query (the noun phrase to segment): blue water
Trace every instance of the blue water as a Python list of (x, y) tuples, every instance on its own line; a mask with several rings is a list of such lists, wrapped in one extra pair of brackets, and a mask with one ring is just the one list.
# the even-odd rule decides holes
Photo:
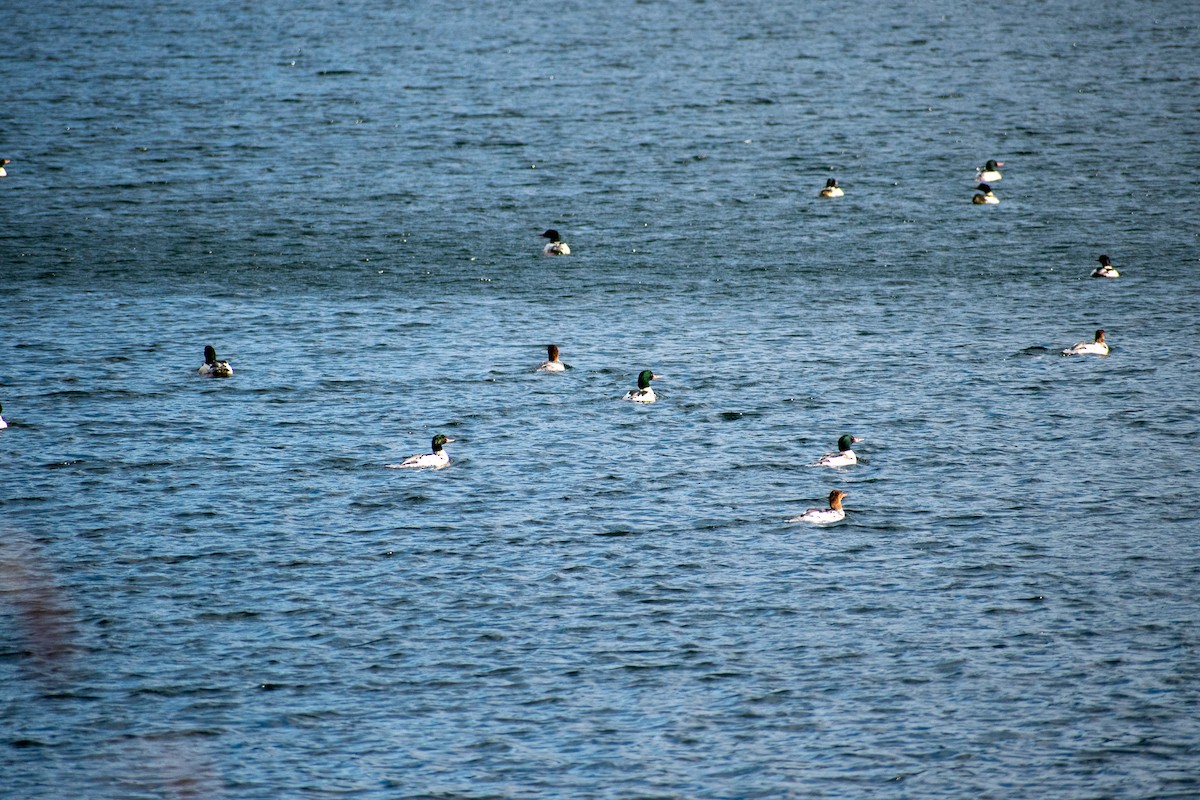
[[(13, 159), (0, 183), (0, 476), (0, 798), (753, 798), (1192, 798), (1200, 796), (1200, 376), (1200, 252), (1191, 173), (1200, 162), (1200, 23), (1190, 2), (1012, 3), (995, 8), (913, 3), (616, 2), (601, 4), (71, 1), (6, 10), (1, 54), (0, 157)], [(437, 431), (453, 437), (449, 469), (418, 473), (383, 468), (427, 446)], [(972, 206), (973, 169), (990, 157), (1005, 161), (997, 207)], [(847, 521), (822, 529), (783, 521), (845, 489)], [(858, 467), (839, 471), (805, 467), (848, 432), (863, 437)], [(663, 375), (651, 407), (620, 401), (645, 368)], [(1065, 359), (1059, 349), (1106, 329), (1109, 357)], [(196, 376), (205, 343), (235, 366), (229, 381)], [(559, 229), (575, 254), (540, 258), (545, 228)], [(1101, 252), (1123, 271), (1115, 282), (1087, 279)], [(553, 341), (572, 370), (534, 373)], [(847, 190), (836, 202), (815, 197), (830, 176)]]

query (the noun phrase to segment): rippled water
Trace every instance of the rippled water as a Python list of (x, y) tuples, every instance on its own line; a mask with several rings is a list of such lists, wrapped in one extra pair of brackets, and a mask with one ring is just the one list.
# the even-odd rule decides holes
[[(1200, 160), (1197, 16), (1187, 2), (1020, 3), (968, 12), (951, 5), (618, 2), (605, 5), (177, 2), (119, 3), (51, 3), (6, 16), (0, 141), (10, 176), (0, 180), (0, 396), (4, 416), (0, 538), (0, 797), (179, 797), (1194, 797), (1200, 794), (1200, 511), (1195, 349), (1200, 338), (1197, 231), (1189, 173)], [(450, 468), (421, 474), (382, 468), (427, 446), (436, 431), (453, 436)], [(783, 523), (836, 488), (849, 491), (845, 523), (817, 529)], [(973, 168), (990, 157), (1006, 161), (997, 208), (970, 205)], [(856, 469), (805, 468), (847, 431), (865, 438)], [(1066, 360), (1057, 351), (1105, 327), (1111, 356)], [(652, 407), (620, 401), (645, 367), (663, 375)], [(236, 368), (225, 382), (195, 376), (208, 342)], [(560, 229), (575, 255), (539, 258), (544, 228)], [(534, 374), (549, 341), (561, 344), (566, 374)], [(1103, 251), (1123, 270), (1116, 282), (1086, 278)], [(838, 177), (847, 197), (817, 201), (826, 177)]]

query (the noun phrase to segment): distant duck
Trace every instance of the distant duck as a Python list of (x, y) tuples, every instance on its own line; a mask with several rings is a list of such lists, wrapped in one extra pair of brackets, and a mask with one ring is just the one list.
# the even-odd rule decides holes
[(4, 168), (7, 164), (11, 163), (11, 159), (0, 159), (0, 177), (6, 177), (7, 173)]
[(551, 344), (547, 346), (548, 361), (543, 362), (538, 366), (536, 371), (545, 372), (560, 372), (565, 370), (566, 366), (559, 359), (559, 349), (557, 345)]
[(984, 166), (977, 169), (977, 173), (975, 178), (976, 182), (995, 182), (1002, 179), (1002, 175), (997, 168), (1005, 163), (993, 160), (988, 160)]
[(232, 368), (227, 361), (221, 361), (217, 360), (215, 349), (210, 345), (205, 347), (204, 352), (205, 362), (198, 370), (199, 374), (204, 377), (231, 377), (233, 373)]
[(852, 449), (852, 444), (865, 441), (861, 438), (854, 437), (849, 434), (845, 434), (840, 437), (837, 444), (839, 452), (826, 454), (809, 466), (838, 468), (858, 464), (857, 454)]
[(1094, 341), (1088, 342), (1080, 342), (1062, 351), (1062, 355), (1084, 355), (1088, 354), (1101, 355), (1109, 355), (1109, 348), (1106, 342), (1105, 331), (1101, 329), (1096, 331)]
[(432, 452), (425, 454), (417, 454), (410, 457), (398, 464), (386, 464), (386, 468), (407, 468), (422, 469), (426, 468), (441, 469), (450, 463), (449, 454), (443, 449), (443, 445), (456, 441), (442, 434), (436, 434), (432, 440)]
[(0, 404), (0, 429), (4, 429), (8, 427), (7, 422), (3, 419), (2, 414), (2, 404)]
[(543, 249), (542, 253), (547, 256), (570, 255), (571, 251), (569, 246), (561, 240), (559, 233), (555, 229), (550, 229), (539, 235), (549, 240)]
[(651, 380), (663, 377), (655, 374), (650, 370), (643, 370), (638, 377), (638, 389), (629, 391), (623, 399), (641, 403), (653, 403), (657, 400), (656, 395), (650, 385)]
[(819, 191), (819, 197), (832, 198), (840, 197), (844, 196), (844, 191), (840, 188), (836, 179), (831, 178), (827, 180), (825, 187)]
[(986, 183), (980, 183), (976, 188), (977, 194), (973, 195), (972, 202), (975, 204), (999, 204), (1000, 200), (994, 194), (990, 186)]
[(786, 520), (788, 522), (803, 522), (815, 524), (825, 524), (842, 521), (845, 517), (845, 513), (842, 507), (842, 500), (849, 495), (841, 490), (834, 489), (829, 496), (829, 508), (810, 508), (802, 515)]
[(1092, 271), (1090, 278), (1116, 278), (1121, 275), (1116, 268), (1112, 266), (1108, 255), (1101, 255), (1097, 258), (1101, 266)]

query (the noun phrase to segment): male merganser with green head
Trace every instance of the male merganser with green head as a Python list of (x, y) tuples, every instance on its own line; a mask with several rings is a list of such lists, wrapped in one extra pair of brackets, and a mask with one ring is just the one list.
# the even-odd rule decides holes
[(990, 186), (986, 183), (980, 183), (976, 188), (977, 194), (973, 195), (972, 202), (975, 204), (999, 204), (999, 198), (995, 196)]
[(558, 231), (550, 229), (539, 235), (548, 239), (548, 243), (543, 248), (543, 255), (551, 256), (572, 254), (570, 248), (565, 242), (561, 241)]
[(840, 188), (836, 179), (831, 178), (826, 181), (826, 186), (819, 191), (819, 197), (833, 198), (845, 196), (843, 190)]
[(451, 462), (448, 453), (443, 449), (443, 445), (456, 441), (440, 433), (432, 438), (432, 452), (425, 454), (417, 454), (410, 457), (398, 464), (386, 464), (387, 468), (414, 468), (421, 469), (426, 468), (439, 469), (446, 466)]
[(7, 422), (3, 419), (2, 414), (2, 404), (0, 404), (0, 430), (8, 427)]
[(1096, 331), (1094, 342), (1080, 342), (1062, 351), (1063, 355), (1083, 355), (1087, 354), (1102, 355), (1109, 355), (1109, 348), (1106, 342), (1105, 331), (1102, 329)]
[(1108, 255), (1101, 255), (1097, 258), (1101, 266), (1097, 268), (1091, 273), (1091, 277), (1096, 278), (1116, 278), (1120, 276), (1119, 272), (1111, 263)]
[(827, 453), (817, 461), (808, 466), (831, 467), (837, 468), (858, 464), (857, 454), (852, 450), (852, 444), (865, 441), (861, 438), (854, 437), (848, 433), (840, 437), (837, 444), (840, 452), (834, 453)]
[(542, 362), (535, 371), (554, 372), (560, 372), (565, 370), (566, 366), (559, 359), (559, 349), (557, 345), (551, 344), (547, 346), (548, 361)]
[(825, 524), (838, 522), (844, 519), (845, 513), (842, 507), (842, 500), (849, 495), (841, 490), (835, 490), (830, 493), (829, 500), (830, 508), (809, 508), (804, 514), (787, 520), (787, 522), (803, 522), (815, 524)]
[(5, 158), (0, 160), (0, 177), (6, 177), (7, 173), (4, 168), (7, 164), (12, 163), (10, 159)]
[(663, 377), (655, 374), (650, 370), (643, 370), (638, 377), (638, 389), (629, 391), (623, 399), (641, 403), (652, 403), (656, 401), (656, 395), (650, 385), (651, 380)]
[(204, 348), (205, 363), (200, 367), (198, 371), (201, 376), (208, 377), (228, 377), (232, 376), (233, 372), (232, 368), (227, 361), (221, 361), (217, 360), (215, 348), (210, 345)]
[(997, 168), (1003, 166), (1005, 162), (1000, 162), (993, 160), (988, 160), (984, 167), (977, 168), (977, 173), (975, 178), (976, 182), (994, 182), (1002, 179), (1002, 175)]

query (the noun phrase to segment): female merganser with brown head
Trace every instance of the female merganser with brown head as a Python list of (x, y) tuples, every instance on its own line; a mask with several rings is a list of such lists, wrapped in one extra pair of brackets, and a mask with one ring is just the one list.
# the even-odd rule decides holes
[(417, 454), (410, 457), (398, 464), (386, 464), (386, 468), (411, 468), (422, 469), (426, 468), (441, 469), (450, 463), (449, 454), (442, 448), (446, 444), (456, 441), (442, 434), (436, 434), (432, 440), (432, 452), (425, 454)]
[(844, 191), (840, 188), (836, 179), (828, 179), (824, 188), (819, 191), (819, 197), (832, 198), (840, 197), (844, 196)]
[(976, 188), (976, 192), (981, 192), (982, 194), (976, 193), (971, 200), (975, 204), (997, 204), (1001, 201), (994, 194), (990, 186), (986, 183), (980, 183)]
[(849, 495), (841, 490), (834, 489), (829, 496), (829, 508), (809, 508), (804, 514), (787, 520), (787, 522), (803, 522), (815, 524), (826, 524), (840, 521), (844, 519), (845, 513), (842, 507), (842, 500)]
[(1119, 272), (1111, 263), (1108, 255), (1101, 255), (1097, 258), (1101, 266), (1095, 269), (1091, 274), (1091, 278), (1116, 278), (1120, 276)]
[(1062, 351), (1063, 355), (1083, 355), (1087, 354), (1104, 355), (1109, 355), (1109, 348), (1106, 342), (1105, 331), (1101, 329), (1096, 331), (1094, 341), (1088, 342), (1080, 342)]
[(551, 372), (560, 372), (565, 370), (566, 366), (559, 359), (559, 349), (557, 345), (551, 344), (547, 346), (548, 361), (543, 362), (538, 366), (536, 371)]
[(835, 453), (828, 453), (824, 455), (817, 461), (809, 465), (810, 466), (838, 468), (858, 464), (857, 454), (852, 449), (852, 444), (865, 441), (861, 438), (854, 437), (848, 433), (840, 437), (837, 444), (839, 451)]
[(233, 372), (232, 368), (227, 361), (221, 361), (217, 360), (215, 349), (210, 345), (204, 348), (205, 363), (200, 367), (198, 371), (201, 376), (208, 377), (228, 377), (232, 376)]
[(643, 370), (638, 377), (638, 389), (629, 391), (623, 399), (641, 403), (654, 403), (657, 399), (655, 393), (649, 384), (651, 380), (663, 377), (655, 374), (650, 370)]
[(550, 229), (539, 235), (548, 239), (548, 243), (543, 248), (543, 255), (550, 256), (563, 255), (567, 255), (571, 254), (571, 250), (567, 244), (561, 240), (558, 231)]
[(1002, 175), (997, 168), (1005, 163), (993, 160), (988, 160), (984, 166), (977, 169), (977, 173), (975, 178), (976, 182), (995, 182), (1002, 179)]

